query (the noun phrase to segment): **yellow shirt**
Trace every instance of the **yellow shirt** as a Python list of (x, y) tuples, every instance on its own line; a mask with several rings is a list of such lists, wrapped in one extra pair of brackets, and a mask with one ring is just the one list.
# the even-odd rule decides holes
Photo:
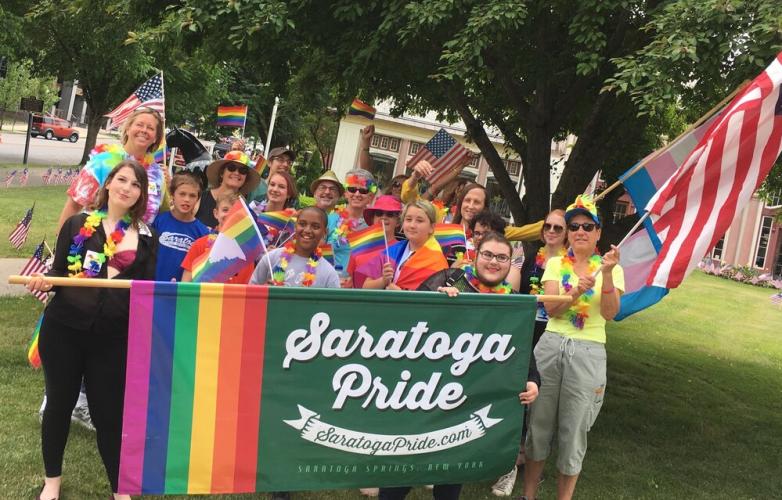
[[(605, 326), (606, 322), (600, 313), (602, 282), (602, 271), (597, 276), (592, 297), (589, 302), (588, 316), (585, 321), (583, 330), (576, 328), (564, 314), (557, 317), (550, 317), (546, 329), (561, 335), (577, 339), (605, 343), (606, 341)], [(558, 283), (560, 294), (564, 294), (566, 289), (562, 286), (560, 273), (562, 257), (552, 257), (547, 263), (541, 282), (554, 281)], [(612, 271), (614, 287), (623, 292), (625, 286), (623, 269), (617, 264)], [(575, 274), (568, 281), (573, 287), (577, 286), (579, 279)]]
[[(537, 222), (521, 226), (506, 226), (504, 236), (510, 241), (534, 241), (539, 240), (544, 221), (542, 220)], [(407, 179), (403, 184), (400, 196), (403, 204), (408, 204), (414, 202), (421, 197), (418, 192), (418, 185), (410, 182)], [(448, 213), (447, 208), (441, 212), (438, 210), (438, 222), (442, 222), (444, 215)]]

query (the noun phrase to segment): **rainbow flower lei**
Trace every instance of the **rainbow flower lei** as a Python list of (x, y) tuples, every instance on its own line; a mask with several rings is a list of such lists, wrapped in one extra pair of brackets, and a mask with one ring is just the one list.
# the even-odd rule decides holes
[[(279, 263), (273, 268), (272, 279), (273, 286), (283, 286), (285, 283), (285, 277), (289, 262), (289, 258), (294, 255), (295, 249), (295, 240), (285, 244), (281, 253)], [(307, 287), (312, 286), (315, 280), (315, 271), (321, 257), (321, 248), (316, 248), (312, 256), (308, 259), (302, 283), (302, 286)]]
[[(545, 265), (549, 257), (546, 252), (546, 246), (541, 246), (535, 257), (535, 265), (537, 269), (541, 270), (545, 269)], [(535, 272), (533, 270), (533, 276), (530, 277), (530, 295), (541, 295), (544, 293), (543, 289), (540, 285), (540, 279), (538, 276), (534, 276)], [(558, 252), (558, 256), (562, 257), (566, 255), (566, 250), (563, 246)]]
[(116, 253), (116, 247), (122, 240), (131, 222), (130, 216), (126, 214), (117, 224), (113, 232), (109, 234), (104, 245), (104, 253), (98, 253), (87, 268), (83, 268), (81, 252), (85, 241), (90, 238), (107, 215), (105, 211), (93, 211), (87, 217), (83, 226), (74, 238), (69, 250), (69, 254), (67, 258), (68, 263), (69, 277), (78, 278), (91, 278), (98, 275), (103, 264)]
[(378, 189), (377, 185), (373, 179), (362, 177), (355, 174), (352, 174), (348, 176), (347, 175), (344, 185), (345, 188), (352, 187), (366, 188), (372, 194), (376, 193)]
[(511, 294), (511, 286), (508, 282), (504, 280), (499, 284), (493, 287), (489, 287), (481, 283), (476, 275), (472, 266), (465, 266), (464, 268), (465, 276), (470, 284), (481, 293), (507, 294)]
[[(589, 304), (594, 294), (594, 289), (589, 289), (576, 300), (570, 307), (565, 314), (568, 319), (577, 329), (584, 329), (585, 320), (589, 317)], [(560, 272), (562, 286), (567, 294), (571, 290), (573, 286), (570, 282), (571, 277), (575, 274), (574, 267), (575, 257), (571, 248), (562, 258)], [(598, 269), (602, 261), (601, 256), (595, 253), (589, 258), (588, 265), (588, 272), (591, 276)]]
[(341, 244), (347, 244), (347, 235), (354, 231), (360, 223), (360, 219), (351, 219), (346, 206), (336, 211), (339, 218), (335, 228), (333, 232), (337, 240)]

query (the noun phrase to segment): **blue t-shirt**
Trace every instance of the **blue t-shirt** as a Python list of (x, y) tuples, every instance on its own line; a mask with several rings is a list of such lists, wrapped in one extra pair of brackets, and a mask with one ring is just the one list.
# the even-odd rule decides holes
[(181, 264), (192, 244), (196, 240), (210, 233), (209, 228), (197, 219), (191, 222), (183, 222), (178, 220), (169, 212), (163, 212), (155, 219), (152, 226), (156, 230), (159, 243), (155, 281), (170, 281), (174, 279), (181, 282), (183, 271)]
[[(345, 235), (337, 235), (337, 229), (342, 223), (342, 219), (337, 211), (333, 211), (328, 216), (328, 224), (326, 240), (332, 247), (334, 254), (334, 267), (339, 269), (343, 272), (347, 273), (348, 265), (350, 257), (350, 246)], [(368, 227), (362, 216), (358, 221), (354, 221), (353, 226), (349, 229), (352, 231), (358, 231)]]

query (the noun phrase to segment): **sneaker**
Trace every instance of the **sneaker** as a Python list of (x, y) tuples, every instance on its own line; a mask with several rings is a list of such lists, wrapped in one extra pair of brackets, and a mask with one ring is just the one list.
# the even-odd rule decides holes
[(95, 428), (92, 422), (88, 406), (82, 406), (76, 405), (73, 410), (71, 417), (71, 421), (91, 431), (95, 431)]
[(42, 421), (44, 410), (46, 406), (47, 397), (44, 395), (42, 403), (39, 409), (38, 415), (39, 423), (42, 423)]
[(517, 476), (517, 468), (514, 466), (508, 473), (500, 477), (492, 487), (492, 492), (495, 496), (506, 497), (511, 495)]

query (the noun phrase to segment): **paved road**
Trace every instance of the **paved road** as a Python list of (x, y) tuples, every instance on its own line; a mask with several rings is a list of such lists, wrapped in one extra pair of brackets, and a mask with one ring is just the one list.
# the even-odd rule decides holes
[(26, 291), (24, 287), (20, 285), (11, 285), (7, 283), (8, 276), (18, 274), (24, 266), (28, 259), (20, 258), (0, 258), (0, 296), (7, 295), (22, 295), (26, 293)]
[[(81, 159), (85, 143), (84, 136), (87, 130), (80, 131), (80, 139), (75, 143), (71, 143), (66, 140), (61, 141), (55, 140), (47, 140), (43, 138), (31, 138), (28, 159), (28, 163), (32, 165), (77, 165)], [(5, 131), (1, 132), (2, 140), (0, 144), (0, 163), (22, 163), (26, 136), (23, 134), (11, 133)], [(116, 139), (100, 136), (99, 143), (118, 143)]]

